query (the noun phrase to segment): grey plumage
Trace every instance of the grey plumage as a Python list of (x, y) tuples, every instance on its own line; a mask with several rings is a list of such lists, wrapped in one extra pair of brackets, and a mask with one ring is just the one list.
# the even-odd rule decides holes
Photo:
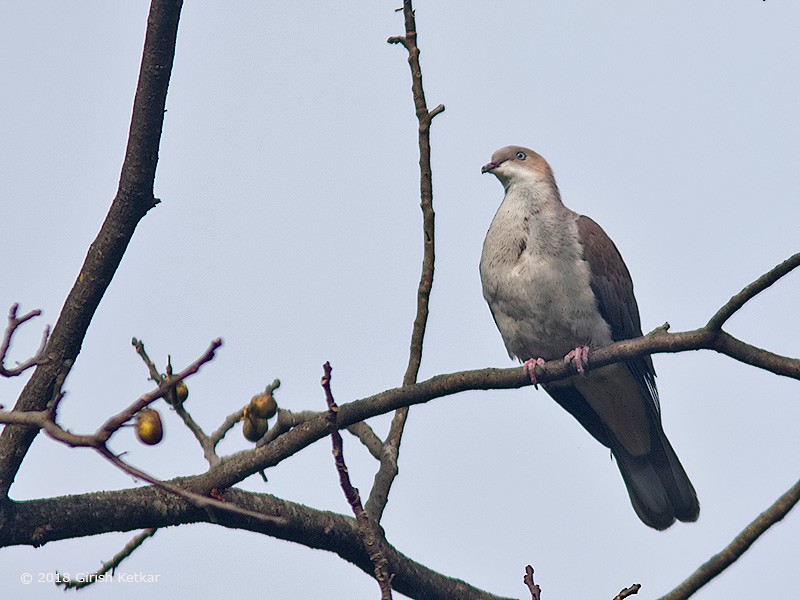
[[(498, 150), (482, 171), (494, 174), (505, 187), (505, 196), (491, 224), (483, 246), (480, 268), (484, 294), (510, 356), (523, 360), (559, 358), (580, 346), (600, 346), (641, 335), (639, 315), (630, 275), (614, 243), (595, 222), (564, 207), (550, 167), (540, 155), (524, 147), (511, 146)], [(665, 529), (677, 519), (694, 522), (700, 513), (696, 493), (662, 429), (653, 364), (649, 356), (591, 370), (585, 375), (545, 385), (545, 390), (589, 431), (600, 443), (612, 449), (636, 513), (650, 528)]]

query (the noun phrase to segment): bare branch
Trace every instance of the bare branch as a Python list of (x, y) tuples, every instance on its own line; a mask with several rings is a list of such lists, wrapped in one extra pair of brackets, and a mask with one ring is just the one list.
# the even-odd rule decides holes
[(531, 596), (531, 600), (540, 600), (541, 596), (541, 590), (539, 585), (534, 582), (533, 578), (534, 570), (531, 565), (527, 565), (525, 569), (525, 576), (523, 577), (523, 581), (527, 587), (530, 592)]
[(641, 588), (641, 584), (636, 583), (631, 586), (620, 591), (619, 594), (612, 600), (623, 600), (629, 597), (638, 593)]
[[(232, 513), (216, 511), (213, 520), (207, 511), (153, 486), (9, 503), (4, 508), (3, 534), (0, 538), (0, 547), (19, 545), (40, 545), (53, 541), (116, 531), (135, 530), (151, 526), (164, 527), (193, 523), (207, 522), (230, 528), (252, 531), (334, 553), (371, 575), (374, 568), (361, 542), (354, 518), (312, 508), (267, 494), (259, 494), (237, 489), (226, 490), (223, 495), (231, 503), (253, 512), (281, 516), (288, 522), (280, 524), (258, 520)], [(387, 543), (384, 549), (394, 579), (391, 584), (395, 590), (409, 597), (430, 600), (507, 600), (436, 572), (412, 560)], [(181, 485), (195, 490), (205, 487), (206, 475), (179, 479)], [(68, 514), (71, 518), (52, 520), (52, 514)]]
[(772, 526), (784, 518), (788, 513), (800, 500), (800, 480), (754, 520), (721, 551), (701, 566), (688, 578), (673, 590), (659, 600), (683, 600), (690, 597), (703, 586), (727, 568), (746, 552), (753, 543)]
[[(176, 0), (153, 0), (150, 9), (125, 158), (123, 164), (117, 193), (97, 237), (89, 247), (86, 258), (53, 329), (45, 350), (48, 360), (37, 366), (14, 407), (21, 411), (38, 411), (44, 409), (53, 396), (53, 386), (65, 365), (71, 365), (78, 354), (93, 316), (120, 263), (139, 221), (158, 201), (152, 196), (165, 109), (167, 90), (172, 68), (182, 2)], [(23, 460), (39, 429), (14, 424), (5, 428), (0, 435), (0, 499), (5, 498)]]
[(150, 374), (150, 378), (158, 384), (160, 385), (162, 381), (162, 376), (154, 363), (150, 358), (145, 350), (143, 342), (134, 337), (131, 342), (139, 356), (140, 356), (147, 367)]
[(221, 425), (208, 437), (215, 448), (224, 437), (236, 424), (242, 420), (244, 408), (241, 408), (226, 417)]
[(6, 368), (4, 364), (12, 338), (18, 327), (33, 318), (41, 315), (41, 310), (37, 309), (31, 311), (20, 317), (17, 317), (17, 311), (20, 306), (16, 303), (9, 308), (8, 324), (4, 334), (2, 342), (0, 344), (0, 376), (9, 378), (17, 376), (32, 367), (42, 363), (45, 359), (45, 349), (49, 336), (50, 328), (46, 325), (39, 348), (33, 356), (11, 368)]
[(131, 342), (136, 351), (145, 363), (150, 373), (150, 378), (160, 386), (169, 380), (170, 386), (165, 394), (165, 398), (195, 437), (203, 451), (204, 456), (211, 466), (216, 464), (221, 460), (216, 453), (216, 443), (213, 439), (206, 435), (202, 428), (191, 416), (181, 403), (177, 401), (174, 390), (180, 379), (176, 378), (172, 372), (171, 359), (168, 363), (168, 374), (166, 378), (162, 375), (145, 350), (143, 342), (134, 337)]
[[(421, 68), (419, 58), (420, 52), (417, 42), (417, 31), (412, 0), (403, 0), (405, 35), (388, 38), (390, 44), (400, 43), (407, 49), (412, 81), (412, 92), (418, 124), (419, 165), (420, 169), (420, 204), (423, 215), (423, 254), (422, 269), (417, 295), (417, 310), (411, 336), (409, 361), (403, 380), (403, 385), (413, 384), (417, 381), (422, 355), (424, 337), (429, 313), (429, 301), (433, 283), (435, 258), (435, 214), (433, 208), (433, 193), (430, 138), (430, 128), (433, 118), (446, 109), (441, 103), (432, 111), (428, 111), (423, 85)], [(380, 463), (366, 507), (369, 512), (379, 523), (386, 505), (392, 484), (398, 472), (397, 459), (408, 411), (408, 408), (400, 408), (394, 416), (379, 459)]]
[(763, 275), (743, 289), (729, 300), (709, 321), (706, 327), (710, 329), (720, 329), (725, 322), (748, 301), (767, 288), (800, 265), (800, 253), (797, 253), (792, 256)]
[(144, 395), (137, 400), (124, 410), (107, 420), (95, 434), (101, 442), (105, 443), (111, 435), (132, 418), (141, 410), (153, 402), (163, 397), (173, 388), (176, 383), (197, 372), (206, 363), (212, 360), (217, 350), (222, 344), (222, 340), (218, 338), (213, 340), (205, 353), (179, 373), (175, 375), (167, 381), (162, 381), (156, 389), (149, 393)]
[[(726, 354), (742, 362), (785, 376), (800, 380), (800, 359), (780, 356), (749, 345), (720, 330), (706, 327), (688, 332), (668, 333), (668, 326), (663, 326), (642, 337), (615, 343), (605, 347), (589, 350), (589, 360), (594, 368), (644, 355), (664, 352), (675, 353), (689, 350), (710, 349)], [(486, 369), (439, 375), (423, 382), (388, 390), (363, 399), (340, 405), (337, 420), (338, 426), (342, 428), (390, 411), (468, 390), (509, 389), (531, 385), (530, 380), (522, 368), (506, 369)], [(280, 413), (277, 427), (261, 440), (255, 452), (234, 457), (208, 472), (217, 487), (229, 487), (249, 475), (275, 465), (305, 447), (327, 435), (327, 421), (325, 413), (305, 413), (302, 418), (295, 414), (290, 425), (282, 426)], [(537, 369), (537, 379), (541, 384), (575, 375), (575, 367), (560, 360), (552, 360)], [(396, 467), (396, 462), (391, 458), (381, 463), (381, 473), (388, 465)], [(391, 452), (392, 446), (384, 444), (384, 453)], [(369, 501), (365, 507), (368, 513), (371, 507)]]
[(246, 509), (231, 503), (223, 501), (214, 497), (206, 496), (172, 483), (160, 480), (123, 461), (120, 457), (114, 454), (104, 446), (95, 449), (107, 460), (122, 470), (136, 478), (147, 482), (170, 493), (181, 497), (198, 507), (206, 509), (215, 508), (227, 512), (251, 518), (258, 521), (279, 524), (283, 524), (287, 521), (282, 517), (261, 513)]
[[(103, 447), (110, 437), (141, 410), (165, 395), (175, 383), (197, 372), (201, 366), (212, 360), (216, 351), (222, 344), (220, 338), (212, 341), (206, 352), (168, 382), (160, 384), (157, 388), (141, 396), (125, 409), (107, 420), (94, 434), (79, 435), (71, 433), (54, 422), (54, 411), (52, 407), (39, 411), (22, 411), (17, 409), (10, 411), (0, 411), (0, 423), (27, 425), (37, 430), (42, 429), (52, 438), (72, 447), (85, 447), (98, 448)], [(55, 389), (60, 389), (60, 384)]]
[(359, 439), (368, 450), (373, 457), (380, 461), (384, 447), (383, 443), (368, 424), (364, 422), (361, 422), (348, 426), (347, 430), (358, 439)]
[(80, 579), (60, 579), (56, 581), (56, 585), (64, 587), (64, 589), (81, 589), (99, 581), (101, 582), (105, 580), (105, 575), (110, 571), (112, 574), (116, 568), (148, 539), (156, 533), (157, 528), (148, 528), (136, 536), (125, 545), (122, 550), (118, 553), (108, 562), (103, 564), (102, 568)]
[(380, 587), (382, 600), (391, 600), (391, 577), (387, 568), (387, 561), (381, 549), (383, 537), (378, 529), (376, 522), (372, 521), (362, 505), (358, 489), (353, 486), (349, 477), (349, 473), (345, 463), (343, 451), (343, 440), (338, 430), (336, 419), (338, 407), (333, 397), (331, 387), (331, 379), (332, 367), (328, 361), (323, 365), (324, 373), (321, 384), (324, 390), (328, 407), (328, 416), (329, 428), (332, 441), (332, 452), (340, 480), (340, 484), (347, 500), (356, 518), (359, 533), (374, 566), (374, 576)]

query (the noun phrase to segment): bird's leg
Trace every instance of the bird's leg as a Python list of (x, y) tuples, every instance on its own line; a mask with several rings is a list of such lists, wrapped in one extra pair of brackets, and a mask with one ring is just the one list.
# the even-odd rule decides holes
[(568, 353), (564, 358), (564, 363), (573, 363), (578, 373), (584, 376), (587, 369), (588, 371), (588, 357), (589, 347), (586, 345), (576, 347), (576, 348)]
[(545, 360), (540, 357), (535, 359), (529, 359), (523, 363), (523, 369), (525, 373), (529, 376), (531, 382), (538, 391), (538, 385), (537, 378), (535, 372), (535, 366), (542, 366), (545, 364)]

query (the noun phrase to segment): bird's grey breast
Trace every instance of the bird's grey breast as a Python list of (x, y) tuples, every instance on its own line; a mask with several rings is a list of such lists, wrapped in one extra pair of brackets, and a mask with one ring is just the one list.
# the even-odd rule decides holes
[(507, 193), (491, 224), (484, 242), (480, 268), (483, 291), (509, 353), (522, 360), (539, 357), (550, 359), (562, 356), (578, 345), (608, 344), (611, 340), (610, 329), (600, 314), (590, 284), (589, 266), (584, 259), (576, 221), (577, 215), (558, 201), (538, 198), (529, 189), (515, 190), (511, 188)]

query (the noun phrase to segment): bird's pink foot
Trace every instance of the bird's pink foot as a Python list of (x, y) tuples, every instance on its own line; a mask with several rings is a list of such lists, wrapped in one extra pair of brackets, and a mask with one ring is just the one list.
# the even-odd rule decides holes
[(589, 347), (585, 344), (584, 346), (580, 346), (569, 352), (564, 358), (564, 363), (573, 363), (578, 373), (584, 375), (588, 368), (588, 357)]
[(538, 391), (538, 385), (537, 378), (535, 372), (535, 366), (542, 366), (545, 364), (545, 360), (540, 357), (535, 359), (530, 359), (524, 362), (523, 365), (524, 372), (529, 376), (531, 382)]

